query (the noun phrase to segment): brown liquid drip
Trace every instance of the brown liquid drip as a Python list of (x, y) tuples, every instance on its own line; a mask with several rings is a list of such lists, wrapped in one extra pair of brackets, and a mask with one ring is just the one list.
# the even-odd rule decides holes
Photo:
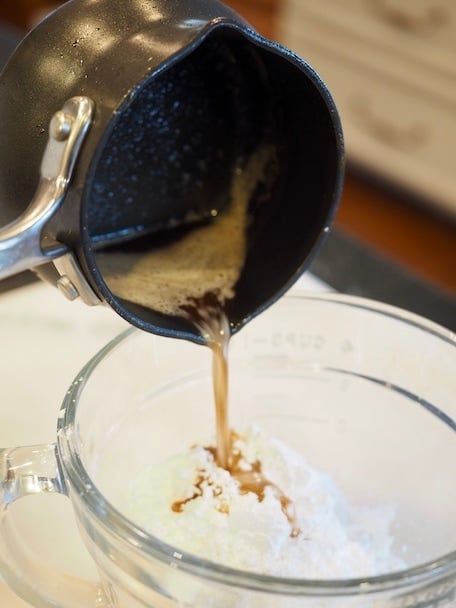
[(189, 303), (181, 307), (185, 316), (197, 326), (204, 337), (213, 354), (212, 363), (213, 388), (216, 410), (216, 452), (215, 459), (219, 466), (230, 471), (230, 462), (231, 434), (228, 419), (228, 350), (230, 335), (229, 323), (217, 294), (213, 292), (205, 294), (201, 299), (194, 299)]
[[(238, 437), (233, 431), (230, 435), (230, 464), (229, 471), (234, 479), (239, 483), (239, 490), (241, 494), (254, 493), (258, 498), (259, 502), (264, 501), (266, 488), (270, 487), (281, 504), (281, 508), (291, 527), (291, 531), (290, 536), (294, 538), (300, 535), (301, 531), (296, 525), (296, 511), (292, 500), (287, 497), (279, 487), (264, 476), (261, 462), (257, 460), (252, 463), (247, 463), (251, 470), (245, 470), (242, 464), (243, 460), (243, 454), (234, 447), (234, 443)], [(204, 448), (213, 455), (216, 460), (216, 449), (210, 446)]]
[(202, 485), (205, 480), (205, 476), (202, 474), (200, 474), (197, 479), (194, 485), (195, 486), (195, 490), (192, 496), (182, 500), (176, 501), (171, 505), (172, 512), (182, 513), (185, 505), (201, 496), (203, 492)]
[[(261, 461), (249, 463), (250, 470), (246, 470), (241, 466), (244, 461), (243, 454), (236, 449), (234, 444), (238, 436), (232, 432), (229, 426), (228, 405), (228, 349), (230, 337), (230, 327), (221, 302), (216, 292), (211, 292), (198, 299), (194, 298), (187, 304), (181, 307), (183, 314), (199, 328), (213, 354), (212, 367), (214, 396), (216, 409), (216, 447), (204, 447), (207, 451), (211, 453), (216, 463), (221, 467), (229, 471), (232, 476), (239, 484), (239, 490), (241, 494), (254, 493), (260, 502), (264, 501), (266, 488), (270, 487), (281, 504), (281, 508), (291, 527), (290, 536), (294, 538), (300, 535), (301, 531), (296, 525), (296, 511), (293, 503), (276, 484), (270, 481), (263, 475)], [(195, 493), (189, 498), (173, 503), (172, 510), (176, 512), (182, 512), (184, 505), (202, 496), (202, 485), (205, 480), (211, 485), (207, 478), (202, 470), (195, 483)], [(229, 507), (222, 504), (219, 509), (223, 513), (229, 513)]]

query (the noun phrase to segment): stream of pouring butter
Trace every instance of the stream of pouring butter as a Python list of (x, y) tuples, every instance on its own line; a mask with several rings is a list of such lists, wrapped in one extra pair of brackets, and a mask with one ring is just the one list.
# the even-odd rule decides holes
[[(261, 463), (254, 463), (251, 473), (239, 468), (239, 456), (233, 452), (233, 442), (228, 413), (228, 348), (231, 335), (229, 321), (224, 311), (226, 301), (235, 296), (235, 286), (241, 274), (246, 256), (249, 215), (249, 203), (255, 190), (260, 184), (269, 182), (274, 173), (275, 152), (271, 146), (264, 145), (257, 149), (242, 168), (238, 167), (234, 173), (230, 195), (230, 204), (219, 213), (213, 211), (213, 219), (206, 224), (193, 229), (181, 238), (163, 247), (145, 251), (129, 251), (125, 248), (97, 253), (97, 262), (109, 289), (118, 297), (168, 315), (184, 317), (196, 325), (213, 353), (213, 385), (216, 413), (216, 447), (213, 452), (218, 465), (228, 470), (239, 482), (241, 493), (254, 491), (262, 501), (266, 485), (272, 487), (292, 527), (292, 536), (299, 533), (294, 526), (293, 504), (277, 487), (262, 476)], [(174, 510), (179, 511), (179, 502)]]

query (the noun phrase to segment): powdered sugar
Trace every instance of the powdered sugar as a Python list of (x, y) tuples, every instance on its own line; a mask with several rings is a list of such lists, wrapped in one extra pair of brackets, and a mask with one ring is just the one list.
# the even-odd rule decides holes
[(298, 578), (348, 578), (373, 575), (401, 569), (406, 565), (393, 554), (391, 530), (395, 510), (387, 506), (372, 507), (354, 506), (348, 502), (330, 476), (311, 467), (303, 456), (276, 439), (267, 437), (259, 428), (251, 428), (240, 436), (236, 446), (243, 456), (241, 466), (248, 470), (253, 462), (261, 462), (263, 474), (291, 500), (296, 511), (294, 525), (299, 533), (292, 535), (293, 528), (272, 485), (264, 489), (264, 497), (259, 498), (254, 492), (241, 493), (238, 481), (227, 471), (216, 465), (211, 451), (202, 443), (157, 465), (144, 469), (132, 482), (128, 509), (130, 518), (153, 535), (178, 549), (233, 568), (278, 576)]

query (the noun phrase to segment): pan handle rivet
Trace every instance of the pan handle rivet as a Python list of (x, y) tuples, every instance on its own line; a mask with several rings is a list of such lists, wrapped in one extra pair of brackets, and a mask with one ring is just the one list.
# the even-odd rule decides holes
[(73, 117), (70, 115), (62, 111), (58, 111), (53, 117), (50, 123), (49, 133), (52, 138), (57, 141), (65, 141), (70, 135), (73, 124)]
[(64, 276), (60, 277), (57, 282), (57, 286), (59, 290), (68, 300), (73, 301), (78, 298), (80, 294), (77, 289), (68, 276), (64, 275)]

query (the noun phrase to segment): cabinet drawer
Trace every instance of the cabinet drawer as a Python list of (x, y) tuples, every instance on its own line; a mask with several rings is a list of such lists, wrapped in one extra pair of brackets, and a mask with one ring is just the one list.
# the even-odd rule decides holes
[(389, 22), (387, 17), (381, 15), (379, 4), (416, 6), (413, 2), (402, 0), (327, 0), (323, 3), (306, 0), (285, 0), (282, 7), (279, 29), (281, 34), (290, 27), (299, 27), (303, 37), (320, 32), (323, 44), (327, 46), (338, 47), (338, 51), (346, 56), (363, 63), (369, 62), (392, 72), (402, 71), (404, 79), (424, 86), (429, 77), (437, 84), (436, 95), (443, 95), (456, 101), (456, 2), (452, 0), (439, 0), (443, 6), (447, 7), (449, 18), (442, 25), (425, 31), (415, 30), (405, 30)]
[(348, 160), (373, 172), (431, 202), (447, 212), (456, 215), (456, 108), (454, 104), (421, 95), (417, 89), (368, 65), (361, 66), (327, 48), (324, 37), (303, 35), (299, 27), (288, 27), (286, 43), (315, 67), (331, 91), (340, 112), (346, 140)]
[[(449, 50), (443, 37), (438, 48), (429, 43), (438, 30), (430, 28), (426, 35), (417, 30), (404, 31), (388, 20), (393, 16), (380, 17), (377, 12), (386, 8), (382, 0), (327, 0), (323, 4), (305, 0), (286, 0), (279, 24), (279, 39), (313, 65), (327, 83), (339, 109), (345, 134), (348, 160), (398, 185), (456, 217), (456, 54), (453, 50), (456, 40), (456, 1), (436, 0), (432, 4), (448, 8), (451, 18), (439, 27), (455, 28), (455, 34), (448, 42)], [(416, 6), (428, 0), (416, 0), (417, 4), (403, 0), (390, 0), (396, 6)]]
[(437, 47), (447, 52), (456, 53), (456, 3), (452, 0), (344, 0), (340, 1), (330, 0), (331, 4), (337, 4), (345, 9), (349, 15), (356, 15), (366, 23), (372, 23), (376, 28), (377, 34), (388, 34), (388, 38), (396, 38), (404, 43), (413, 42), (431, 47)]

